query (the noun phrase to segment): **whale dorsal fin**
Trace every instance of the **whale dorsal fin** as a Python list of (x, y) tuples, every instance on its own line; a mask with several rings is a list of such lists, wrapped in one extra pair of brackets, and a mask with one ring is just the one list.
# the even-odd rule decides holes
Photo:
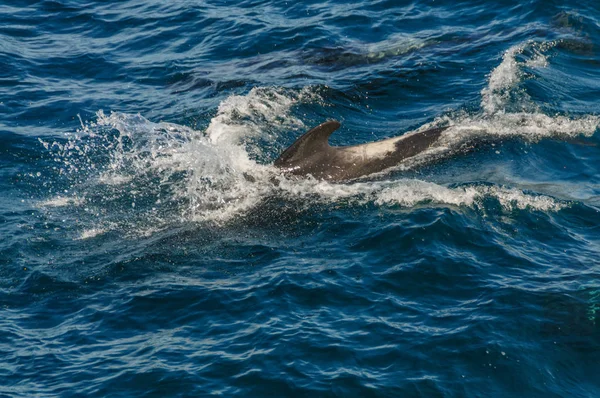
[(275, 162), (275, 166), (279, 166), (289, 161), (296, 160), (307, 157), (317, 152), (326, 150), (330, 147), (328, 141), (330, 135), (341, 126), (340, 122), (333, 120), (323, 123), (307, 132), (298, 139), (288, 148), (287, 148)]

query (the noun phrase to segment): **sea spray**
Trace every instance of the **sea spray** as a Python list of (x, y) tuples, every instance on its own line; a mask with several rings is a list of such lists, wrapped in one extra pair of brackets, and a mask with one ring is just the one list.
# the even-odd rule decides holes
[[(232, 95), (222, 101), (205, 132), (172, 123), (150, 121), (139, 115), (98, 112), (96, 121), (85, 124), (65, 141), (42, 144), (52, 153), (60, 174), (68, 180), (68, 195), (61, 191), (43, 202), (40, 206), (83, 208), (95, 218), (80, 236), (91, 237), (116, 228), (138, 231), (159, 229), (174, 222), (228, 222), (249, 211), (267, 198), (275, 196), (285, 200), (304, 198), (326, 204), (343, 200), (350, 205), (413, 206), (426, 203), (430, 205), (475, 206), (487, 198), (495, 198), (506, 210), (527, 208), (542, 211), (557, 211), (569, 203), (548, 196), (524, 192), (515, 188), (474, 183), (453, 188), (415, 179), (388, 179), (384, 171), (375, 181), (366, 180), (337, 184), (306, 178), (287, 177), (271, 165), (263, 149), (263, 145), (275, 145), (285, 149), (278, 140), (281, 131), (307, 129), (294, 112), (294, 107), (304, 102), (324, 102), (313, 86), (296, 91), (277, 88), (254, 88), (245, 95)], [(594, 114), (574, 118), (564, 115), (546, 115), (536, 110), (527, 94), (512, 95), (524, 77), (522, 67), (541, 68), (548, 65), (547, 50), (554, 45), (529, 41), (512, 47), (505, 52), (500, 65), (491, 72), (487, 87), (481, 91), (481, 112), (473, 114), (457, 111), (443, 115), (417, 130), (443, 125), (449, 126), (435, 147), (399, 164), (398, 169), (409, 170), (437, 159), (454, 155), (466, 145), (482, 140), (499, 140), (513, 136), (532, 143), (544, 139), (593, 135), (600, 120)], [(514, 112), (508, 110), (509, 99), (523, 101), (517, 108), (535, 110)]]

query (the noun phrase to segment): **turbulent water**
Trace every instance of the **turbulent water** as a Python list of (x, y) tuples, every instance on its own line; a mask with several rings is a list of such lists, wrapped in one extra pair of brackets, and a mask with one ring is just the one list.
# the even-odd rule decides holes
[[(166, 2), (129, 0), (120, 2), (49, 0), (30, 2), (7, 0), (0, 9), (0, 396), (287, 396), (600, 397), (600, 130), (600, 6), (596, 1), (584, 0), (570, 6), (554, 1), (495, 2), (471, 1), (254, 1)], [(330, 140), (333, 145), (352, 145), (447, 125), (437, 145), (387, 171), (340, 184), (284, 175), (271, 164), (304, 131), (330, 118), (343, 124)]]

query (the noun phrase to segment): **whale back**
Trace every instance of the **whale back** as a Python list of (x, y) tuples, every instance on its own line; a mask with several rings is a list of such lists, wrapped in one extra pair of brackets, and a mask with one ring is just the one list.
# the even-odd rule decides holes
[(276, 167), (281, 168), (286, 174), (303, 175), (311, 175), (316, 178), (333, 181), (342, 181), (357, 178), (384, 170), (399, 164), (402, 160), (416, 155), (426, 150), (436, 142), (441, 134), (447, 127), (436, 128), (421, 132), (407, 134), (381, 141), (352, 146), (331, 147), (328, 142), (329, 136), (340, 127), (340, 123), (333, 120), (321, 124), (307, 132), (286, 149), (274, 163)]

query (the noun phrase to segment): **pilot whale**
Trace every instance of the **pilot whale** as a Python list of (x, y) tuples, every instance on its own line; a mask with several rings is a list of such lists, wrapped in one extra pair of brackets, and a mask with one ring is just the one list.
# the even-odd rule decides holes
[(274, 163), (275, 166), (283, 170), (286, 174), (305, 176), (310, 175), (317, 179), (332, 181), (345, 181), (376, 173), (397, 165), (402, 161), (418, 154), (430, 148), (439, 138), (441, 133), (449, 127), (441, 127), (419, 132), (412, 133), (379, 141), (351, 146), (330, 146), (328, 142), (329, 136), (340, 127), (340, 122), (332, 120), (323, 123), (304, 134), (282, 153)]

